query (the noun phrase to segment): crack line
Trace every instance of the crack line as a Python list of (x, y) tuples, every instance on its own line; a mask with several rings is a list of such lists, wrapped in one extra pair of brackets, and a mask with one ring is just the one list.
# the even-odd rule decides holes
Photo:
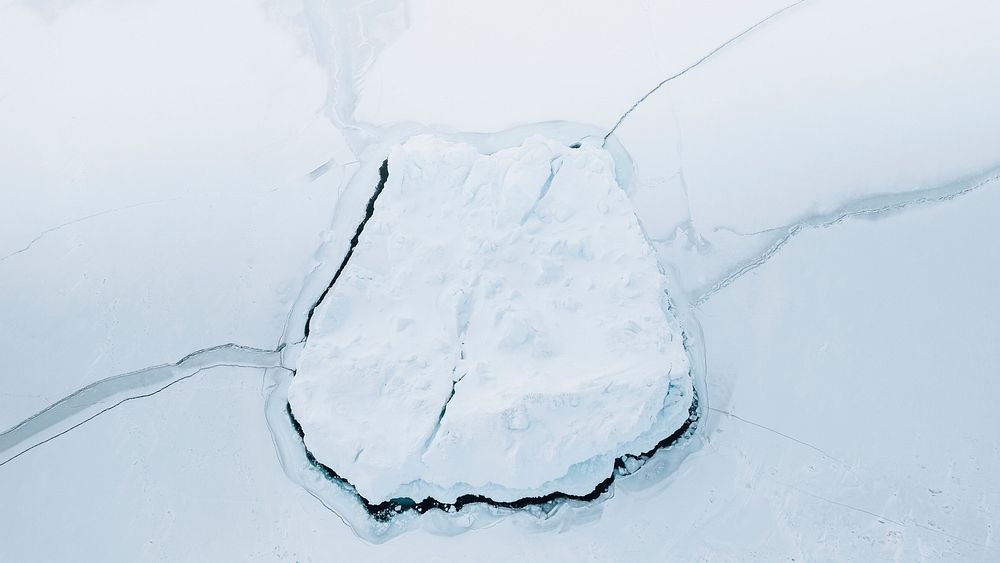
[[(807, 228), (828, 228), (851, 218), (866, 216), (877, 216), (905, 210), (911, 207), (947, 202), (976, 191), (1000, 179), (1000, 171), (993, 169), (987, 176), (954, 191), (955, 182), (947, 185), (906, 193), (867, 197), (845, 206), (834, 212), (805, 219), (789, 226), (769, 229), (760, 232), (785, 229), (784, 234), (777, 238), (767, 250), (732, 271), (706, 289), (700, 291), (697, 298), (692, 301), (693, 307), (699, 307), (720, 291), (724, 289), (741, 277), (767, 262), (787, 243), (796, 235)], [(880, 205), (867, 206), (880, 201), (887, 202)]]
[[(0, 438), (4, 438), (19, 428), (49, 411), (54, 407), (78, 397), (82, 394), (113, 381), (131, 377), (157, 369), (182, 367), (187, 363), (203, 355), (226, 350), (231, 350), (245, 352), (252, 354), (273, 354), (281, 351), (286, 346), (282, 344), (273, 350), (268, 350), (250, 347), (231, 343), (227, 343), (197, 350), (186, 355), (176, 362), (167, 364), (159, 364), (133, 371), (115, 375), (99, 380), (79, 389), (46, 407), (6, 430), (0, 433)], [(240, 367), (265, 367), (263, 366), (243, 365)]]
[(555, 178), (561, 167), (561, 157), (556, 157), (549, 160), (549, 172), (539, 191), (539, 194), (529, 209), (524, 214), (521, 220), (522, 223), (526, 222), (536, 211), (539, 205), (548, 193)]
[(633, 111), (647, 99), (665, 85), (691, 71), (731, 45), (785, 12), (809, 0), (796, 0), (796, 1), (770, 14), (713, 49), (691, 64), (658, 83), (655, 87), (641, 97), (627, 110), (622, 114), (614, 125), (605, 135), (603, 140), (605, 144), (609, 138)]
[[(236, 367), (259, 368), (281, 367), (283, 345), (271, 351), (234, 344), (224, 344), (194, 351), (173, 364), (163, 364), (105, 378), (75, 391), (4, 431), (0, 433), (0, 452), (5, 452), (79, 415), (85, 415), (87, 410), (127, 393), (134, 393), (167, 382), (166, 387), (203, 370), (225, 365)], [(79, 426), (78, 423), (45, 439), (0, 464), (1, 466), (25, 452)], [(85, 419), (85, 422), (127, 400), (148, 396), (148, 392), (128, 397)], [(192, 373), (184, 373), (188, 370), (196, 370)]]
[(195, 372), (181, 377), (151, 392), (141, 394), (124, 398), (116, 403), (105, 408), (77, 423), (53, 435), (20, 451), (16, 454), (0, 463), (1, 467), (34, 449), (66, 434), (127, 402), (138, 399), (147, 398), (155, 395), (176, 384), (191, 378), (203, 371), (220, 367), (248, 367), (243, 365), (233, 364), (218, 364), (210, 366), (199, 368)]
[(443, 420), (446, 414), (448, 406), (454, 397), (455, 397), (457, 384), (469, 373), (467, 372), (455, 380), (453, 380), (449, 396), (448, 396), (443, 405), (436, 420), (435, 425), (431, 433), (425, 442), (422, 449), (426, 452), (435, 439), (441, 428)]
[(809, 448), (832, 460), (844, 465), (848, 465), (846, 463), (823, 450), (809, 443), (769, 427), (744, 418), (729, 411), (724, 410), (708, 406), (708, 410), (722, 414), (761, 429), (782, 437)]
[(1, 263), (15, 256), (23, 253), (27, 251), (43, 238), (48, 235), (69, 226), (102, 216), (140, 207), (162, 204), (177, 200), (182, 198), (172, 198), (170, 199), (138, 203), (118, 208), (110, 209), (77, 218), (50, 228), (43, 230), (20, 249), (12, 252), (0, 258)]
[(981, 548), (989, 548), (988, 544), (977, 542), (960, 537), (939, 529), (924, 525), (911, 520), (909, 522), (897, 521), (874, 512), (848, 504), (833, 500), (810, 492), (791, 484), (775, 480), (778, 483), (805, 495), (824, 502), (871, 516), (881, 521), (887, 522), (903, 528), (914, 527), (942, 535), (954, 540), (970, 545)]
[(341, 263), (330, 282), (307, 313), (302, 341), (309, 337), (311, 320), (316, 309), (322, 302), (338, 280), (347, 266), (359, 241), (366, 224), (374, 214), (374, 207), (377, 199), (383, 190), (388, 179), (388, 159), (384, 159), (379, 169), (380, 178), (373, 194), (367, 203), (365, 216), (359, 224), (351, 241), (348, 249)]

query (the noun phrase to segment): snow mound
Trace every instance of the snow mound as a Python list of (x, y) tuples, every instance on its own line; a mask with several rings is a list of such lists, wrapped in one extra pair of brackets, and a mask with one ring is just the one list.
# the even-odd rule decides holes
[(505, 502), (554, 492), (585, 496), (611, 475), (616, 457), (650, 450), (686, 422), (693, 391), (682, 333), (669, 308), (664, 278), (627, 197), (615, 180), (613, 158), (600, 147), (569, 148), (537, 136), (520, 145), (485, 156), (469, 145), (420, 135), (394, 148), (388, 159), (389, 176), (345, 270), (313, 314), (309, 335), (287, 397), (310, 452), (374, 503), (403, 498), (450, 503), (467, 493)]

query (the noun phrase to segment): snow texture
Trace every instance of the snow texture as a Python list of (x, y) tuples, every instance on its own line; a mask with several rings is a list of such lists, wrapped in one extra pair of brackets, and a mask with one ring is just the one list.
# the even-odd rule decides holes
[(585, 496), (610, 475), (617, 456), (646, 452), (686, 422), (693, 391), (682, 333), (670, 309), (664, 277), (626, 196), (615, 180), (613, 158), (597, 145), (572, 148), (535, 136), (516, 147), (483, 156), (471, 145), (420, 135), (395, 148), (389, 156), (389, 177), (347, 266), (316, 311), (288, 398), (313, 456), (351, 483), (369, 501), (434, 498), (445, 503), (470, 493), (505, 502), (557, 492)]

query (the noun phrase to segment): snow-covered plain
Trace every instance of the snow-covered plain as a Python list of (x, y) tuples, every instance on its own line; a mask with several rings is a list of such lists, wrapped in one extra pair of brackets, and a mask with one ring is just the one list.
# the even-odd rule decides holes
[[(663, 1), (507, 3), (295, 0), (117, 1), (73, 0), (34, 2), (0, 1), (0, 163), (0, 332), (9, 352), (0, 371), (0, 427), (20, 426), (0, 436), (0, 560), (429, 560), (996, 561), (1000, 556), (993, 534), (1000, 510), (1000, 419), (995, 408), (998, 322), (997, 265), (1000, 44), (993, 31), (1000, 12), (992, 2)], [(569, 501), (531, 511), (471, 506), (374, 522), (349, 490), (330, 481), (308, 461), (286, 414), (287, 396), (309, 317), (348, 249), (391, 148), (420, 133), (471, 144), (490, 154), (540, 133), (565, 147), (578, 140), (596, 147), (610, 131), (605, 146), (663, 272), (688, 349), (702, 416), (691, 439), (660, 452), (593, 502)]]

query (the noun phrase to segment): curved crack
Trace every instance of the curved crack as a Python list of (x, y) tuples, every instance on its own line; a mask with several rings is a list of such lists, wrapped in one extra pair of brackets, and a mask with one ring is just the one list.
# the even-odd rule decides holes
[(843, 461), (833, 456), (822, 449), (812, 444), (765, 425), (744, 418), (729, 411), (708, 406), (707, 410), (718, 413), (758, 428), (784, 438), (813, 450), (825, 457), (842, 465), (848, 465)]
[[(953, 200), (974, 192), (1000, 179), (1000, 170), (994, 169), (975, 181), (953, 182), (949, 184), (906, 193), (864, 198), (831, 213), (810, 217), (794, 224), (777, 229), (786, 231), (763, 252), (745, 262), (708, 287), (697, 292), (697, 297), (691, 301), (695, 307), (701, 306), (717, 293), (727, 287), (739, 278), (761, 266), (768, 261), (795, 236), (807, 228), (828, 228), (855, 217), (878, 216), (905, 210), (911, 207), (940, 203)], [(775, 229), (767, 229), (759, 234), (765, 233)]]
[(25, 245), (19, 249), (0, 257), (0, 262), (3, 262), (15, 256), (28, 251), (37, 243), (48, 235), (67, 227), (106, 215), (141, 207), (156, 205), (175, 201), (182, 198), (171, 198), (171, 199), (143, 202), (116, 208), (108, 209), (70, 220), (42, 231), (33, 238)]
[(341, 263), (330, 282), (307, 313), (304, 330), (304, 339), (309, 337), (311, 320), (316, 309), (326, 296), (340, 277), (347, 265), (359, 241), (361, 235), (367, 223), (373, 215), (375, 203), (385, 186), (388, 176), (388, 159), (384, 159), (379, 169), (379, 174), (380, 178), (373, 194), (369, 200), (366, 209), (365, 216), (359, 224), (350, 242), (350, 246)]
[[(207, 369), (223, 366), (255, 368), (281, 367), (284, 344), (271, 351), (234, 344), (224, 344), (198, 350), (187, 355), (172, 364), (163, 364), (105, 378), (84, 387), (59, 400), (10, 428), (0, 433), (0, 452), (6, 452), (21, 444), (37, 440), (0, 463), (1, 467), (27, 452), (72, 430), (128, 401), (151, 396), (176, 383)], [(39, 440), (48, 431), (89, 412), (93, 409), (123, 395), (122, 399), (49, 436)]]
[(733, 36), (707, 53), (697, 60), (663, 80), (641, 97), (628, 109), (623, 113), (612, 127), (604, 136), (603, 140), (605, 144), (608, 139), (634, 110), (658, 90), (670, 82), (686, 74), (690, 71), (701, 65), (731, 45), (785, 12), (809, 0), (798, 0), (770, 14), (739, 33)]
[(431, 510), (439, 510), (447, 512), (456, 512), (469, 505), (480, 504), (503, 509), (521, 509), (534, 506), (548, 511), (567, 501), (577, 501), (588, 502), (596, 500), (607, 492), (617, 477), (631, 474), (661, 450), (666, 450), (692, 435), (700, 418), (698, 394), (695, 390), (688, 412), (688, 418), (676, 431), (656, 444), (651, 450), (638, 454), (625, 454), (615, 459), (612, 474), (599, 483), (591, 492), (584, 495), (569, 494), (557, 491), (538, 497), (527, 497), (512, 501), (497, 501), (482, 495), (468, 494), (459, 496), (454, 503), (445, 503), (430, 497), (418, 501), (409, 497), (397, 498), (378, 503), (373, 503), (360, 494), (354, 485), (327, 466), (318, 461), (305, 445), (305, 432), (293, 414), (290, 404), (286, 403), (286, 412), (295, 431), (300, 437), (302, 447), (310, 464), (318, 470), (328, 479), (350, 491), (375, 521), (386, 522), (398, 515), (412, 511), (422, 514)]
[(235, 364), (219, 364), (200, 368), (194, 372), (174, 380), (150, 392), (127, 397), (107, 407), (106, 407), (69, 427), (30, 446), (21, 450), (12, 456), (0, 462), (0, 468), (34, 449), (60, 437), (76, 429), (106, 413), (130, 401), (151, 397), (181, 382), (191, 378), (197, 375), (203, 371), (220, 367), (247, 367), (247, 366)]
[(437, 418), (433, 429), (423, 445), (422, 451), (426, 452), (437, 436), (439, 432), (449, 404), (455, 396), (457, 384), (469, 373), (467, 372), (452, 382), (450, 393), (443, 405)]

